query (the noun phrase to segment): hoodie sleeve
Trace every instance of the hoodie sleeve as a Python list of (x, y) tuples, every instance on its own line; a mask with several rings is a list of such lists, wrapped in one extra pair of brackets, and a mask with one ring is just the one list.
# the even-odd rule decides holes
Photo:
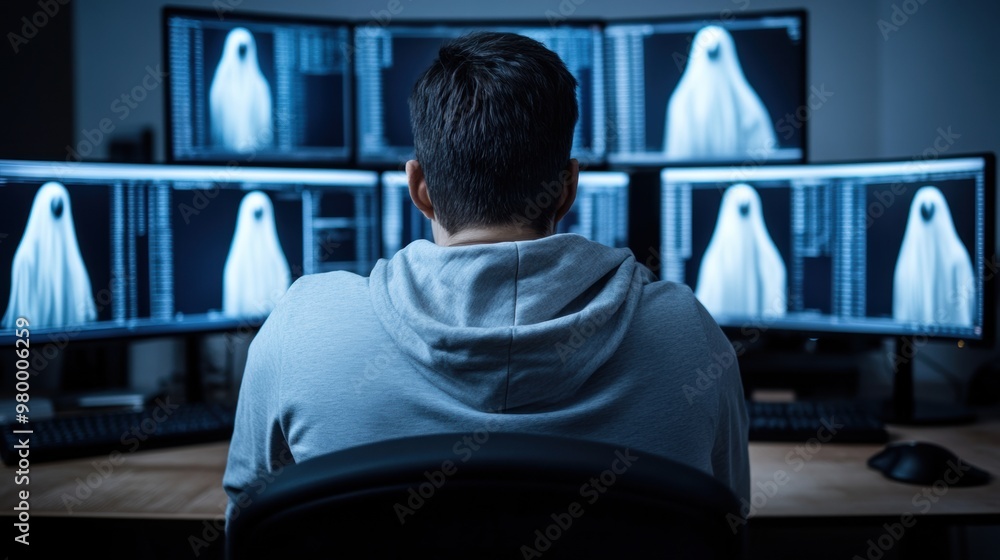
[(294, 462), (279, 419), (281, 365), (282, 361), (282, 341), (284, 337), (286, 308), (280, 303), (269, 316), (251, 343), (239, 395), (233, 436), (231, 440), (223, 484), (229, 499), (226, 515), (227, 524), (262, 491), (269, 485), (285, 466)]
[(749, 500), (750, 490), (750, 471), (748, 442), (749, 420), (736, 353), (731, 343), (705, 308), (698, 301), (697, 305), (710, 352), (715, 362), (723, 366), (724, 370), (717, 380), (716, 388), (718, 392), (718, 418), (711, 458), (714, 476), (718, 479), (728, 484), (738, 498)]

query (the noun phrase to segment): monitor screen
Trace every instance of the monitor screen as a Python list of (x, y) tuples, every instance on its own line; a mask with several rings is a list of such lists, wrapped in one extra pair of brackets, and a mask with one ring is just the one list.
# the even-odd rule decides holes
[[(628, 247), (628, 198), (629, 176), (621, 172), (580, 172), (577, 199), (569, 212), (557, 225), (557, 233), (575, 233), (602, 244), (615, 247)], [(411, 202), (405, 172), (387, 172), (382, 174), (382, 246), (383, 256), (390, 257), (411, 242), (420, 239), (433, 240), (430, 221), (425, 218)]]
[(984, 156), (927, 161), (917, 160), (871, 163), (668, 169), (662, 170), (662, 278), (687, 285), (723, 327), (803, 331), (935, 336), (979, 340), (989, 319), (984, 283), (991, 274), (990, 263), (993, 253), (992, 163)]
[(296, 20), (274, 17), (227, 14), (223, 19), (216, 12), (168, 9), (164, 12), (167, 77), (167, 153), (169, 162), (264, 164), (341, 164), (351, 159), (351, 115), (350, 28), (346, 23), (318, 20)]
[(293, 280), (302, 275), (337, 270), (368, 274), (377, 257), (376, 176), (375, 172), (260, 168), (23, 162), (0, 160), (0, 210), (9, 232), (0, 243), (0, 297), (3, 303), (0, 343), (12, 341), (17, 317), (25, 317), (33, 336), (60, 335), (75, 339), (224, 329), (259, 325)]
[(608, 121), (608, 162), (620, 164), (659, 165), (670, 163), (697, 163), (786, 161), (801, 162), (806, 160), (806, 123), (819, 98), (807, 105), (805, 62), (806, 58), (805, 11), (780, 14), (696, 17), (654, 22), (614, 23), (606, 26)]
[(536, 39), (558, 54), (578, 81), (577, 98), (580, 117), (574, 133), (572, 156), (592, 164), (603, 160), (605, 149), (605, 111), (603, 65), (603, 44), (600, 26), (596, 24), (552, 25), (540, 23), (474, 25), (469, 22), (437, 25), (397, 25), (358, 28), (355, 34), (355, 69), (358, 88), (357, 122), (358, 130), (358, 161), (368, 163), (399, 164), (413, 158), (413, 141), (408, 104), (408, 99), (416, 81), (436, 58), (439, 50), (447, 41), (475, 31), (486, 30), (518, 33)]

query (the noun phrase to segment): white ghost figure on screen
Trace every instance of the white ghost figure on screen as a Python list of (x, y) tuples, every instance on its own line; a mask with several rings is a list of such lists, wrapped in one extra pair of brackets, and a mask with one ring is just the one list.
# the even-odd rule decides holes
[(770, 317), (783, 316), (786, 311), (786, 267), (764, 223), (760, 198), (756, 190), (746, 184), (736, 184), (729, 187), (723, 195), (716, 226), (701, 263), (695, 292), (697, 297), (711, 314), (757, 317)]
[(973, 269), (969, 253), (957, 234), (947, 202), (940, 190), (933, 186), (924, 186), (917, 191), (911, 204), (906, 227), (895, 269), (893, 291), (893, 317), (899, 321), (933, 324), (972, 326), (976, 300)]
[(210, 87), (209, 98), (211, 140), (214, 145), (238, 152), (247, 152), (272, 144), (272, 100), (270, 88), (260, 69), (254, 37), (246, 28), (233, 28), (228, 34), (224, 44), (222, 55)]
[(82, 258), (76, 234), (71, 208), (69, 194), (63, 185), (57, 182), (46, 182), (36, 193), (23, 236), (15, 252), (11, 272), (11, 290), (8, 305), (2, 320), (3, 327), (7, 329), (15, 328), (17, 317), (25, 317), (32, 327), (60, 327), (94, 321), (97, 315), (89, 274)]
[(223, 314), (231, 316), (262, 316), (268, 314), (291, 284), (290, 270), (277, 235), (272, 203), (265, 193), (258, 191), (251, 191), (243, 197), (239, 208), (235, 232), (224, 268), (223, 279)]
[(705, 26), (695, 35), (685, 70), (667, 105), (664, 141), (665, 156), (671, 161), (712, 160), (738, 160), (750, 157), (757, 159), (765, 158), (777, 145), (774, 129), (768, 111), (758, 95), (748, 82), (740, 64), (732, 37), (720, 26)]

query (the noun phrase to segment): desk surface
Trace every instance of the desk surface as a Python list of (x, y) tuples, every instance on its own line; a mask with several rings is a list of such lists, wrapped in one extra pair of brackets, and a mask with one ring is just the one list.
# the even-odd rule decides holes
[[(752, 517), (896, 516), (905, 513), (936, 515), (964, 515), (1000, 514), (1000, 419), (959, 427), (889, 427), (894, 439), (931, 441), (946, 446), (966, 461), (995, 475), (990, 485), (972, 488), (924, 487), (895, 483), (866, 466), (866, 460), (883, 446), (876, 445), (764, 443), (750, 443)], [(31, 515), (146, 518), (157, 519), (198, 519), (223, 517), (227, 497), (220, 486), (229, 444), (215, 443), (178, 448), (144, 451), (122, 456), (117, 465), (102, 457), (31, 465), (30, 486), (14, 486), (14, 467), (3, 468), (4, 483), (0, 485), (0, 514), (12, 515), (18, 490), (29, 489)]]
[(891, 481), (866, 465), (868, 459), (882, 449), (883, 445), (755, 443), (750, 444), (752, 516), (770, 517), (845, 516), (897, 516), (904, 513), (936, 515), (1000, 515), (1000, 419), (959, 427), (888, 427), (893, 441), (914, 440), (936, 443), (949, 449), (964, 461), (992, 473), (994, 477), (988, 485), (968, 488), (948, 487), (943, 482), (935, 487), (924, 487)]

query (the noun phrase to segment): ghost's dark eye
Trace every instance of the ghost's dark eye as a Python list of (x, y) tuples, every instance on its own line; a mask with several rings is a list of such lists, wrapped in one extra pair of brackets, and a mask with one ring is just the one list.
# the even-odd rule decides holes
[(238, 54), (241, 59), (246, 57), (246, 56), (248, 49), (247, 45), (244, 43), (245, 44), (240, 44), (238, 48)]
[(264, 213), (263, 208), (259, 207), (257, 208), (256, 208), (254, 212), (254, 216), (255, 220), (259, 221), (262, 220), (263, 216)]
[(928, 222), (932, 219), (935, 211), (935, 207), (934, 203), (930, 202), (923, 202), (920, 208), (921, 216), (924, 222)]
[(60, 196), (56, 198), (52, 199), (50, 207), (52, 213), (55, 218), (60, 218), (63, 212), (64, 206), (63, 200)]
[(720, 53), (721, 47), (720, 43), (716, 43), (708, 49), (707, 53), (710, 60), (714, 60), (718, 59)]
[(741, 216), (745, 217), (749, 215), (750, 211), (750, 203), (748, 202), (744, 202), (740, 204), (739, 208), (739, 212)]

